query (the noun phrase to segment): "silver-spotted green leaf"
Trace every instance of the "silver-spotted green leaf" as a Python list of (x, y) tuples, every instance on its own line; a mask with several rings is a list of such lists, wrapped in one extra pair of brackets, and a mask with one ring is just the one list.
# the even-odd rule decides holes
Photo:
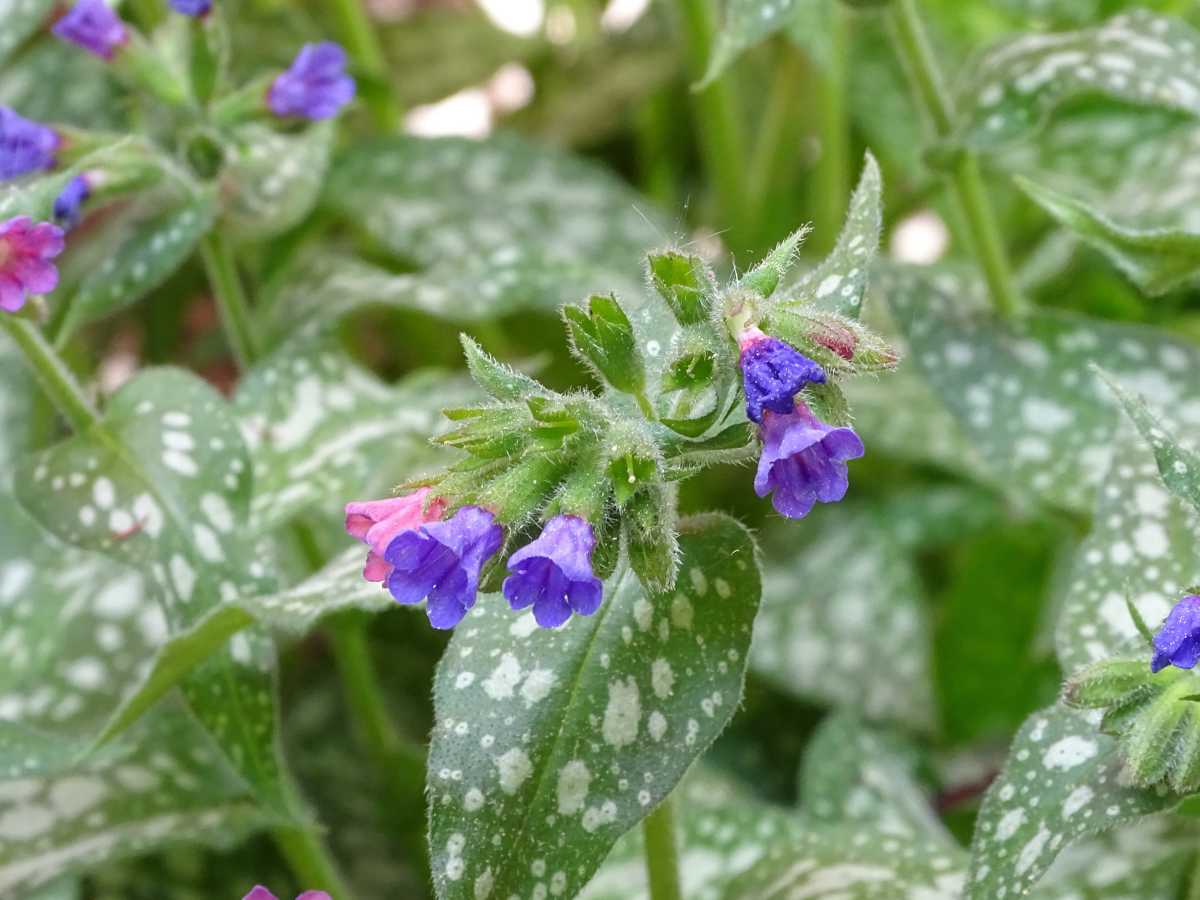
[(1067, 848), (1054, 862), (1029, 895), (1037, 900), (1123, 900), (1127, 898), (1179, 897), (1193, 864), (1196, 832), (1180, 819), (1163, 816), (1146, 819), (1084, 840)]
[[(762, 609), (756, 623), (756, 634), (751, 663), (753, 670), (788, 694), (856, 709), (873, 719), (892, 719), (918, 726), (931, 726), (933, 717), (930, 665), (930, 630), (921, 583), (909, 552), (871, 511), (842, 509), (822, 511), (824, 523), (811, 544), (798, 553), (789, 543), (787, 556), (773, 561), (767, 568)], [(872, 666), (869, 661), (886, 658), (888, 666)]]
[(91, 321), (101, 318), (130, 305), (160, 285), (188, 259), (201, 238), (212, 225), (215, 211), (214, 199), (208, 194), (199, 194), (174, 208), (133, 225), (118, 248), (83, 278), (73, 296), (68, 299), (68, 311), (62, 326), (62, 334), (69, 334)]
[(46, 776), (0, 780), (0, 897), (28, 897), (37, 886), (104, 861), (133, 855), (177, 842), (202, 841), (227, 846), (267, 823), (244, 784), (206, 740), (205, 735), (190, 716), (173, 708), (147, 722), (124, 741), (73, 770)]
[(1040, 497), (1044, 503), (1090, 512), (1094, 491), (1108, 467), (1119, 416), (1115, 401), (1090, 366), (1100, 362), (1121, 384), (1153, 397), (1189, 425), (1200, 420), (1200, 349), (1163, 331), (1043, 310), (1011, 323), (999, 323), (979, 306), (979, 282), (948, 271), (932, 272), (892, 266), (876, 278), (910, 344), (910, 357), (983, 457), (996, 480), (1012, 491)]
[(724, 20), (713, 47), (706, 72), (698, 87), (703, 88), (718, 77), (744, 51), (764, 41), (774, 34), (789, 26), (801, 7), (816, 0), (726, 0), (724, 14)]
[(1093, 716), (1057, 705), (1030, 716), (1012, 743), (1006, 768), (988, 790), (976, 824), (965, 900), (990, 900), (1005, 896), (1019, 897), (1035, 884), (1059, 853), (1076, 840), (1170, 808), (1178, 799), (1166, 794), (1125, 786), (1116, 740), (1098, 732)]
[(1028, 195), (1059, 222), (1106, 256), (1143, 291), (1153, 296), (1194, 281), (1200, 274), (1200, 233), (1173, 229), (1129, 227), (1087, 203), (1043, 185), (1024, 179), (1019, 179), (1019, 184)]
[[(677, 839), (679, 843), (681, 887), (684, 896), (692, 900), (720, 900), (726, 887), (774, 847), (792, 847), (805, 825), (791, 810), (762, 803), (717, 774), (698, 767), (686, 777), (671, 796), (676, 805)], [(635, 827), (620, 838), (598, 872), (579, 895), (580, 900), (649, 900), (642, 830)]]
[(973, 66), (959, 93), (959, 139), (979, 147), (996, 146), (1019, 137), (1041, 126), (1059, 106), (1074, 98), (1100, 94), (1126, 103), (1165, 109), (1191, 116), (1200, 116), (1200, 35), (1183, 20), (1135, 9), (1092, 28), (1055, 34), (1026, 34), (1003, 43), (984, 54)]
[(456, 631), (439, 668), (435, 685), (436, 724), (429, 758), (430, 844), (434, 882), (441, 898), (542, 894), (575, 894), (595, 871), (618, 837), (654, 809), (729, 721), (740, 700), (752, 622), (758, 605), (759, 579), (753, 541), (746, 529), (727, 517), (706, 516), (682, 522), (682, 562), (677, 590), (648, 598), (625, 563), (607, 582), (604, 603), (594, 617), (577, 617), (560, 630), (539, 629), (528, 614), (516, 615), (498, 595), (484, 598)]
[(1086, 664), (1111, 656), (1138, 634), (1126, 605), (1127, 599), (1133, 603), (1149, 627), (1155, 630), (1187, 586), (1200, 581), (1200, 553), (1196, 541), (1200, 521), (1188, 504), (1172, 496), (1162, 485), (1151, 449), (1127, 424), (1116, 436), (1114, 454), (1098, 493), (1090, 532), (1079, 547), (1067, 585), (1056, 633), (1057, 656), (1064, 671), (1069, 673)]
[(0, 33), (0, 65), (4, 64), (16, 49), (26, 40), (38, 31), (47, 20), (54, 7), (54, 0), (0, 0), (0, 21), (4, 21), (4, 28)]
[(858, 318), (866, 292), (873, 259), (878, 249), (882, 217), (882, 181), (879, 166), (869, 151), (865, 157), (862, 175), (851, 200), (844, 227), (833, 250), (818, 266), (800, 277), (795, 283), (781, 290), (778, 305), (786, 310), (789, 304), (811, 305), (851, 318)]
[(6, 390), (0, 393), (0, 463), (4, 463), (29, 447), (33, 433), (36, 386), (15, 346), (6, 334), (0, 337), (0, 382), (7, 386)]
[[(122, 102), (120, 89), (105, 61), (89, 53), (81, 53), (76, 45), (48, 37), (36, 42), (21, 56), (19, 65), (11, 65), (0, 71), (0, 104), (11, 106), (27, 118), (43, 122), (67, 122), (76, 127), (115, 131), (128, 129), (126, 104)], [(7, 36), (8, 18), (0, 17), (5, 24), (3, 31)], [(61, 90), (63, 84), (71, 84), (72, 90)]]
[(308, 126), (299, 134), (284, 134), (262, 123), (251, 123), (240, 128), (228, 150), (230, 157), (221, 175), (221, 192), (225, 203), (223, 221), (235, 234), (249, 238), (269, 237), (296, 225), (309, 213), (317, 201), (331, 157), (335, 127), (330, 120)]

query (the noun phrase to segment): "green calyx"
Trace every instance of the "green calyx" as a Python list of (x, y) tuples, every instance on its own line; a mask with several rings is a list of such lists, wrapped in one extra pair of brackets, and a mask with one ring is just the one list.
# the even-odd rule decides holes
[(698, 256), (675, 250), (665, 250), (648, 254), (648, 273), (651, 285), (667, 303), (678, 322), (684, 326), (697, 324), (707, 320), (716, 291), (716, 279), (708, 265)]
[(617, 390), (627, 394), (638, 395), (643, 392), (645, 384), (644, 366), (631, 322), (614, 296), (596, 296), (590, 298), (586, 306), (568, 305), (562, 310), (572, 348), (578, 357), (593, 368), (600, 377)]

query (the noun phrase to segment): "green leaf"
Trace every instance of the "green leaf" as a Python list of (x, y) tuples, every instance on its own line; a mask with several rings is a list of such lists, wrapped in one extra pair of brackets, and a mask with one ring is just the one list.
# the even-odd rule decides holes
[(1106, 256), (1146, 294), (1157, 295), (1194, 281), (1200, 273), (1200, 233), (1189, 231), (1160, 228), (1140, 228), (1124, 225), (1086, 203), (1048, 187), (1026, 179), (1018, 179), (1018, 183), (1029, 196), (1059, 222)]
[(1128, 597), (1151, 629), (1155, 631), (1200, 569), (1200, 551), (1195, 540), (1200, 523), (1190, 506), (1164, 490), (1150, 448), (1127, 425), (1116, 437), (1113, 457), (1097, 494), (1090, 532), (1078, 548), (1059, 616), (1056, 635), (1057, 654), (1063, 670), (1069, 673), (1084, 665), (1113, 655), (1138, 636), (1136, 626), (1125, 605)]
[(0, 463), (4, 463), (28, 449), (33, 439), (35, 401), (37, 389), (21, 355), (6, 333), (0, 337), (0, 382), (9, 387), (0, 395)]
[(1088, 714), (1056, 705), (1030, 716), (1013, 742), (1005, 769), (988, 791), (977, 821), (965, 900), (992, 900), (999, 896), (1020, 896), (1033, 886), (1061, 851), (1073, 842), (1171, 807), (1178, 798), (1126, 785), (1115, 739), (1099, 733)]
[(673, 249), (648, 253), (647, 260), (648, 275), (652, 286), (668, 304), (679, 324), (687, 326), (703, 322), (707, 318), (711, 296), (717, 291), (715, 275), (700, 256)]
[(15, 51), (44, 25), (54, 8), (54, 0), (0, 0), (0, 21), (4, 22), (4, 28), (0, 35), (0, 65), (5, 64)]
[(588, 301), (587, 307), (568, 305), (563, 309), (564, 319), (571, 344), (577, 356), (587, 364), (591, 365), (608, 384), (625, 393), (638, 394), (644, 389), (645, 378), (644, 369), (633, 329), (628, 317), (615, 296), (593, 295)]
[[(123, 93), (112, 76), (111, 67), (103, 60), (67, 42), (48, 37), (36, 42), (21, 56), (19, 65), (13, 65), (0, 72), (0, 102), (17, 110), (25, 117), (42, 122), (70, 122), (74, 127), (102, 130), (128, 130), (127, 107), (123, 100)], [(73, 86), (70, 92), (60, 89), (65, 83)], [(5, 29), (7, 35), (8, 18), (3, 18)]]
[(729, 518), (708, 515), (682, 523), (683, 566), (677, 590), (648, 598), (625, 563), (607, 583), (605, 601), (594, 617), (576, 618), (559, 631), (538, 629), (529, 615), (514, 615), (500, 596), (484, 598), (455, 632), (438, 671), (435, 688), (436, 721), (429, 763), (432, 873), (440, 898), (472, 897), (492, 891), (498, 897), (543, 891), (572, 896), (595, 871), (619, 835), (648, 814), (724, 727), (739, 704), (759, 586), (754, 544), (747, 530)]
[(1042, 127), (1057, 108), (1076, 98), (1099, 95), (1133, 105), (1165, 109), (1195, 117), (1200, 116), (1200, 35), (1183, 20), (1135, 8), (1095, 27), (1065, 33), (1020, 35), (989, 50), (973, 65), (958, 94), (959, 123), (957, 140), (979, 147), (995, 147)]
[(1200, 406), (1188, 399), (1200, 395), (1200, 353), (1195, 346), (1156, 329), (1098, 320), (1050, 310), (1037, 311), (1015, 322), (999, 322), (979, 307), (979, 282), (947, 271), (931, 272), (892, 266), (876, 278), (910, 344), (909, 356), (987, 462), (993, 480), (1013, 491), (1039, 497), (1043, 503), (1090, 512), (1094, 491), (1107, 468), (1119, 418), (1110, 396), (1090, 367), (1098, 359), (1121, 383), (1155, 397), (1164, 407), (1176, 408), (1183, 422), (1200, 422)]
[[(822, 512), (824, 524), (809, 545), (798, 552), (791, 537), (785, 545), (788, 549), (768, 566), (751, 664), (754, 671), (788, 694), (858, 710), (872, 718), (902, 721), (912, 727), (929, 727), (933, 719), (930, 665), (930, 630), (923, 589), (910, 554), (889, 532), (888, 527), (874, 512), (847, 508)], [(872, 665), (872, 660), (888, 659), (887, 666)]]
[(215, 206), (213, 197), (206, 193), (198, 195), (167, 211), (132, 226), (121, 245), (98, 266), (85, 276), (70, 299), (61, 333), (68, 335), (90, 322), (129, 306), (159, 286), (189, 258), (201, 238), (213, 224)]
[(873, 259), (878, 249), (882, 220), (882, 178), (876, 159), (868, 152), (865, 156), (863, 171), (847, 212), (847, 218), (834, 249), (819, 265), (780, 291), (780, 298), (775, 304), (784, 311), (790, 306), (814, 305), (818, 308), (854, 319), (859, 318), (866, 293)]
[(814, 0), (726, 0), (723, 23), (715, 41), (704, 77), (696, 87), (700, 90), (708, 86), (746, 50), (766, 40), (774, 34), (787, 27), (800, 8)]
[(299, 134), (284, 134), (267, 124), (250, 123), (240, 127), (227, 148), (228, 158), (220, 177), (221, 194), (224, 201), (223, 222), (237, 236), (255, 239), (273, 236), (296, 225), (308, 215), (317, 201), (331, 157), (335, 130), (332, 120), (309, 125)]

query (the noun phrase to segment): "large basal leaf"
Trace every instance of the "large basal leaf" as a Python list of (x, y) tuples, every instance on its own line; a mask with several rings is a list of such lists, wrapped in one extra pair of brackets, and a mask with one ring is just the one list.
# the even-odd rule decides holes
[(1122, 384), (1150, 396), (1186, 424), (1200, 423), (1200, 352), (1195, 346), (1156, 329), (1095, 320), (1061, 312), (1041, 311), (1010, 323), (998, 322), (978, 305), (978, 283), (964, 275), (894, 266), (876, 278), (909, 342), (913, 361), (985, 459), (996, 480), (1010, 490), (1042, 498), (1042, 502), (1089, 513), (1095, 489), (1107, 470), (1119, 415), (1114, 400), (1090, 366), (1099, 361)]
[(1033, 886), (1060, 852), (1077, 840), (1166, 809), (1178, 801), (1177, 797), (1125, 786), (1115, 739), (1099, 733), (1091, 715), (1057, 705), (1030, 716), (1013, 742), (1006, 767), (988, 791), (977, 820), (965, 900), (991, 900), (1002, 896), (1019, 897)]
[(0, 65), (4, 64), (13, 53), (26, 40), (38, 31), (48, 18), (54, 6), (54, 0), (0, 0), (0, 19), (4, 24), (4, 28), (0, 32)]
[(981, 147), (1000, 145), (1042, 125), (1058, 107), (1075, 98), (1098, 94), (1131, 104), (1165, 109), (1200, 117), (1200, 34), (1182, 20), (1134, 9), (1093, 28), (1050, 35), (1032, 34), (1019, 36), (988, 51), (972, 67), (958, 94), (959, 140)]
[[(39, 524), (67, 543), (109, 555), (141, 570), (162, 594), (169, 632), (186, 630), (215, 606), (238, 595), (272, 593), (275, 583), (268, 552), (245, 533), (250, 485), (249, 459), (227, 402), (199, 379), (177, 370), (146, 370), (113, 397), (99, 425), (21, 462), (13, 478), (18, 500)], [(181, 685), (194, 712), (210, 729), (237, 768), (271, 802), (283, 805), (276, 752), (273, 688), (274, 654), (270, 640), (256, 629), (207, 660)]]
[[(755, 624), (756, 636), (751, 662), (754, 671), (788, 693), (834, 705), (847, 705), (869, 716), (904, 721), (911, 725), (931, 726), (933, 718), (930, 666), (930, 631), (922, 587), (910, 553), (870, 511), (823, 510), (823, 525), (811, 544), (798, 554), (793, 550), (767, 567), (762, 610)], [(872, 665), (873, 660), (887, 659), (887, 666)]]
[(618, 837), (648, 814), (671, 791), (689, 766), (720, 732), (738, 706), (760, 586), (754, 544), (747, 531), (731, 519), (713, 515), (684, 521), (681, 538), (683, 557), (676, 591), (647, 598), (630, 569), (623, 563), (607, 584), (605, 602), (593, 617), (577, 617), (561, 630), (539, 630), (529, 615), (514, 614), (500, 596), (485, 597), (456, 631), (438, 671), (435, 687), (436, 724), (429, 758), (430, 844), (434, 882), (440, 898), (542, 894), (573, 896), (595, 871)]
[(818, 0), (725, 0), (724, 19), (713, 46), (706, 73), (699, 85), (701, 89), (717, 78), (742, 52), (764, 41), (772, 35), (789, 26), (801, 8)]

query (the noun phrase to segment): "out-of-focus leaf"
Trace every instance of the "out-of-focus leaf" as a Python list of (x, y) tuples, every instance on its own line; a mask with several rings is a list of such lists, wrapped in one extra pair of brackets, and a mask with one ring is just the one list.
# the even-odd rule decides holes
[(37, 389), (25, 366), (24, 361), (8, 336), (4, 335), (0, 340), (0, 383), (6, 385), (6, 390), (0, 392), (0, 465), (27, 449), (32, 436), (34, 405)]
[(623, 564), (608, 582), (605, 601), (594, 617), (574, 619), (562, 630), (539, 629), (529, 615), (514, 615), (500, 597), (485, 598), (456, 630), (439, 668), (435, 690), (436, 722), (429, 763), (430, 840), (434, 880), (441, 898), (549, 892), (570, 895), (582, 888), (619, 836), (651, 811), (728, 722), (740, 700), (752, 621), (758, 605), (759, 585), (754, 543), (744, 528), (726, 517), (707, 516), (682, 522), (680, 579), (675, 591), (647, 598), (633, 573)]
[(0, 65), (4, 64), (18, 47), (38, 30), (47, 20), (54, 6), (54, 0), (0, 0), (0, 21), (4, 22), (4, 29), (0, 33)]
[[(775, 559), (767, 566), (762, 609), (755, 624), (756, 634), (751, 662), (753, 670), (787, 693), (859, 710), (871, 718), (903, 721), (912, 726), (929, 726), (933, 719), (930, 667), (930, 627), (924, 605), (923, 589), (910, 555), (873, 511), (844, 509), (821, 511), (823, 525), (811, 545), (783, 559)], [(887, 666), (872, 666), (870, 660), (888, 659)]]
[(1194, 862), (1195, 830), (1178, 820), (1167, 817), (1154, 817), (1101, 834), (1071, 845), (1056, 859), (1029, 895), (1036, 900), (1121, 900), (1125, 898), (1175, 897), (1180, 895)]
[(742, 52), (764, 41), (790, 24), (792, 18), (802, 6), (816, 0), (726, 0), (724, 14), (724, 20), (713, 47), (706, 72), (698, 87), (703, 88), (718, 77)]
[(997, 146), (1042, 126), (1056, 108), (1074, 98), (1098, 94), (1132, 104), (1166, 109), (1192, 116), (1200, 116), (1200, 35), (1183, 20), (1134, 9), (1093, 28), (1050, 35), (1032, 34), (1019, 36), (988, 51), (972, 67), (958, 94), (959, 126), (958, 140), (980, 147)]
[[(115, 130), (125, 127), (125, 109), (120, 90), (105, 62), (71, 44), (47, 35), (21, 56), (20, 64), (7, 67), (0, 75), (0, 104), (11, 106), (27, 118), (44, 122), (64, 122), (76, 127)], [(5, 35), (8, 28), (8, 17), (3, 18)], [(64, 90), (63, 85), (71, 85), (71, 90)]]
[(1019, 896), (1029, 891), (1061, 851), (1080, 839), (1166, 809), (1178, 802), (1178, 798), (1125, 785), (1115, 739), (1099, 733), (1089, 715), (1057, 705), (1032, 715), (1014, 740), (1004, 772), (989, 788), (978, 818), (971, 853), (970, 873), (964, 897), (968, 900), (992, 900), (999, 896)]

